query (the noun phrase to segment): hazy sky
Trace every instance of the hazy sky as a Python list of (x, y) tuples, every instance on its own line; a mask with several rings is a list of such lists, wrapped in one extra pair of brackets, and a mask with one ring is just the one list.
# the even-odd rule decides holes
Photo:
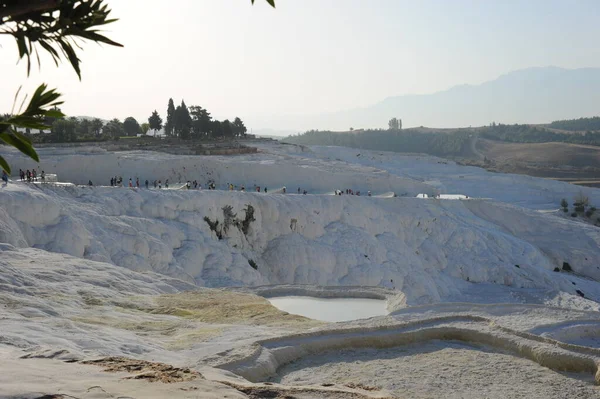
[(435, 92), (462, 83), (477, 84), (513, 70), (529, 67), (554, 65), (569, 68), (600, 66), (600, 0), (506, 0), (500, 1), (418, 0), (277, 0), (277, 10), (260, 0), (252, 7), (249, 0), (108, 0), (119, 21), (106, 27), (109, 37), (124, 44), (124, 49), (87, 44), (82, 55), (82, 82), (66, 63), (57, 68), (48, 58), (43, 60), (41, 73), (35, 69), (27, 80), (25, 62), (16, 65), (17, 50), (13, 40), (0, 37), (0, 68), (2, 72), (0, 112), (10, 111), (13, 95), (21, 83), (28, 93), (39, 83), (44, 82), (66, 94), (63, 110), (70, 115), (91, 115), (106, 118), (134, 116), (143, 123), (155, 108), (165, 117), (168, 98), (173, 97), (176, 103), (184, 99), (188, 105), (202, 105), (220, 119), (239, 116), (254, 128), (268, 127), (269, 115), (320, 113), (370, 105), (393, 95)]

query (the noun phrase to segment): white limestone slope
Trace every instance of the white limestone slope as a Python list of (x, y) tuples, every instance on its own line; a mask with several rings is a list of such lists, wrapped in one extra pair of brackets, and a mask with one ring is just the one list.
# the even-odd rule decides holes
[(572, 204), (575, 196), (581, 193), (589, 197), (592, 204), (600, 205), (600, 189), (578, 186), (558, 181), (522, 175), (489, 172), (481, 168), (457, 165), (455, 162), (440, 158), (421, 154), (401, 154), (383, 151), (373, 151), (341, 147), (323, 146), (304, 147), (283, 145), (274, 149), (267, 146), (263, 150), (290, 153), (290, 156), (319, 159), (323, 161), (337, 163), (349, 163), (356, 166), (360, 165), (370, 168), (375, 168), (395, 176), (412, 179), (428, 184), (443, 194), (465, 194), (471, 197), (488, 198), (522, 207), (539, 210), (558, 209), (562, 197)]
[[(431, 380), (443, 381), (442, 391), (480, 393), (493, 384), (496, 397), (520, 397), (525, 392), (532, 397), (591, 397), (599, 391), (590, 384), (600, 362), (598, 346), (600, 295), (600, 229), (554, 213), (560, 198), (574, 196), (580, 188), (563, 183), (518, 176), (491, 174), (476, 168), (465, 168), (437, 158), (360, 151), (330, 147), (305, 147), (265, 144), (258, 155), (226, 157), (195, 157), (136, 152), (112, 153), (97, 149), (42, 149), (43, 168), (47, 173), (57, 172), (62, 181), (107, 183), (112, 175), (176, 181), (214, 179), (221, 188), (227, 183), (268, 186), (270, 194), (247, 192), (140, 189), (11, 183), (0, 187), (0, 352), (9, 360), (0, 366), (1, 382), (13, 395), (40, 391), (39, 395), (59, 392), (78, 397), (95, 397), (89, 386), (99, 385), (107, 396), (149, 396), (147, 388), (82, 371), (81, 378), (60, 376), (72, 369), (46, 358), (69, 360), (99, 356), (118, 355), (193, 367), (216, 366), (239, 374), (205, 370), (241, 386), (267, 377), (296, 386), (299, 378), (314, 389), (348, 389), (347, 381), (383, 387), (382, 391), (330, 395), (335, 398), (386, 396), (385, 388), (401, 395), (408, 392), (396, 385), (399, 364), (409, 364), (420, 373), (407, 375), (403, 385), (415, 388), (414, 397), (431, 397)], [(286, 325), (290, 315), (281, 314), (266, 325), (253, 325), (251, 320), (227, 319), (232, 310), (223, 298), (243, 303), (248, 292), (263, 295), (298, 294), (387, 298), (389, 316), (321, 326), (309, 320)], [(245, 234), (236, 222), (219, 239), (203, 218), (223, 224), (226, 205), (242, 220), (251, 205), (255, 214)], [(211, 391), (214, 397), (243, 395), (205, 379), (188, 394)], [(417, 199), (417, 193), (461, 194), (488, 199)], [(188, 397), (185, 385), (153, 390), (154, 396)], [(371, 190), (374, 196), (326, 195), (336, 189)], [(31, 168), (31, 164), (12, 152), (7, 157), (15, 168)], [(246, 286), (233, 290), (185, 291), (201, 287)], [(597, 206), (600, 190), (582, 189)], [(550, 369), (580, 373), (555, 379)], [(210, 321), (193, 318), (203, 312), (220, 314)], [(401, 362), (394, 359), (407, 348), (412, 354)], [(574, 272), (554, 272), (568, 261)], [(455, 362), (454, 374), (445, 372), (448, 359)], [(491, 370), (483, 380), (472, 369)], [(290, 194), (298, 187), (309, 190), (309, 195)], [(447, 340), (464, 341), (470, 352)], [(41, 379), (52, 379), (52, 385), (39, 385)], [(245, 314), (251, 319), (266, 308)], [(267, 387), (287, 390), (287, 386), (276, 384)], [(310, 368), (325, 359), (324, 368)], [(509, 385), (516, 395), (504, 395)], [(276, 190), (287, 185), (288, 195)]]
[[(30, 248), (20, 249), (1, 243), (0, 250), (0, 305), (0, 344), (29, 351), (58, 351), (41, 357), (69, 358), (75, 356), (81, 358), (85, 352), (115, 354), (133, 356), (156, 351), (164, 353), (155, 342), (136, 335), (134, 330), (122, 327), (118, 329), (102, 326), (102, 322), (83, 324), (74, 321), (94, 317), (100, 320), (109, 320), (117, 315), (114, 305), (121, 304), (123, 313), (128, 306), (135, 310), (133, 297), (141, 298), (140, 303), (149, 303), (149, 297), (161, 294), (178, 292), (194, 287), (179, 280), (152, 273), (142, 274), (109, 264), (90, 261)], [(129, 312), (129, 323), (157, 322), (150, 317), (145, 320)]]
[(187, 156), (145, 151), (110, 152), (96, 147), (80, 147), (76, 148), (41, 148), (39, 152), (41, 162), (37, 165), (17, 152), (10, 149), (3, 155), (12, 166), (15, 177), (19, 169), (27, 170), (35, 167), (48, 173), (56, 173), (61, 181), (66, 181), (78, 184), (88, 184), (89, 179), (96, 185), (108, 185), (112, 176), (122, 176), (125, 182), (130, 178), (139, 179), (142, 186), (146, 180), (169, 180), (172, 185), (176, 183), (196, 180), (204, 186), (210, 180), (214, 180), (218, 188), (226, 189), (228, 182), (237, 186), (245, 185), (249, 192), (254, 185), (270, 188), (272, 192), (286, 186), (289, 192), (296, 192), (298, 186), (310, 193), (323, 193), (332, 192), (337, 187), (355, 186), (359, 181), (365, 192), (370, 189), (373, 193), (394, 192), (398, 195), (413, 196), (421, 192), (432, 194), (436, 191), (433, 187), (413, 179), (397, 176), (375, 168), (349, 164), (336, 164), (309, 157), (292, 157), (280, 152), (264, 152), (256, 154), (233, 156)]
[[(132, 270), (157, 272), (201, 286), (253, 286), (267, 284), (358, 285), (393, 287), (405, 296), (404, 304), (419, 304), (453, 300), (485, 301), (553, 301), (580, 290), (587, 299), (600, 299), (595, 281), (600, 280), (600, 230), (593, 226), (538, 211), (557, 207), (560, 198), (573, 196), (581, 190), (596, 204), (600, 203), (600, 189), (584, 189), (564, 183), (521, 176), (493, 174), (477, 168), (459, 166), (438, 158), (331, 147), (309, 147), (264, 143), (257, 154), (227, 157), (211, 156), (178, 156), (149, 152), (109, 152), (96, 148), (41, 148), (42, 169), (74, 183), (108, 182), (111, 176), (178, 181), (214, 179), (221, 188), (230, 182), (251, 189), (253, 184), (271, 188), (269, 194), (248, 192), (127, 189), (123, 188), (12, 184), (0, 189), (0, 241), (20, 247), (32, 247), (121, 266)], [(235, 225), (219, 241), (203, 218), (224, 222), (222, 208), (227, 205), (243, 220), (247, 204), (254, 208), (254, 218), (246, 235)], [(488, 198), (464, 201), (413, 198), (419, 193), (439, 193)], [(322, 195), (344, 188), (374, 192), (372, 197)], [(29, 162), (12, 150), (6, 156), (16, 170), (28, 168)], [(552, 272), (568, 261), (576, 274)], [(291, 195), (298, 186), (316, 195)], [(277, 194), (283, 185), (288, 186), (288, 195)], [(258, 270), (249, 266), (249, 260), (256, 262)], [(528, 290), (515, 295), (514, 290)]]
[[(600, 279), (598, 266), (599, 230), (594, 227), (504, 204), (487, 201), (442, 201), (411, 198), (383, 198), (350, 196), (261, 194), (220, 191), (175, 191), (96, 187), (75, 187), (33, 186), (24, 184), (11, 184), (0, 190), (1, 240), (17, 247), (34, 247), (116, 265), (137, 271), (152, 271), (202, 286), (227, 286), (275, 284), (349, 285), (382, 286), (402, 291), (406, 304), (423, 304), (480, 295), (477, 301), (498, 300), (475, 292), (487, 284), (513, 290), (539, 290), (539, 298), (553, 297), (560, 291), (572, 294), (579, 288), (590, 299), (599, 301), (600, 291), (594, 281)], [(241, 220), (248, 204), (255, 208), (254, 218), (247, 235), (233, 225), (220, 241), (202, 218), (223, 221), (222, 207), (229, 204)], [(567, 261), (581, 277), (551, 271)], [(249, 266), (250, 258), (257, 263), (258, 271)]]

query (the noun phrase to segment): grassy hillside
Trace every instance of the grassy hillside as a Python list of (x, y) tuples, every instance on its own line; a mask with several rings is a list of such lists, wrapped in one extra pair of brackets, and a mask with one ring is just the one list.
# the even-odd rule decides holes
[(295, 144), (312, 145), (330, 145), (377, 150), (383, 150), (412, 153), (416, 152), (442, 156), (463, 156), (474, 155), (469, 150), (471, 139), (475, 137), (502, 142), (515, 143), (564, 143), (582, 145), (600, 146), (600, 130), (595, 131), (589, 130), (581, 133), (574, 130), (585, 127), (596, 128), (596, 123), (600, 125), (600, 117), (573, 120), (557, 121), (547, 125), (535, 125), (521, 124), (507, 125), (494, 123), (488, 126), (474, 128), (452, 129), (442, 129), (421, 127), (401, 130), (385, 130), (377, 129), (343, 132), (324, 131), (312, 130), (300, 135), (287, 137), (284, 141)]
[(600, 131), (600, 117), (594, 117), (590, 118), (581, 118), (577, 119), (565, 120), (554, 121), (547, 126), (551, 128), (564, 130), (571, 131), (577, 131), (581, 132), (586, 131)]
[[(517, 124), (513, 125), (495, 124), (491, 126), (480, 128), (480, 135), (481, 137), (493, 140), (517, 143), (540, 143), (555, 142), (588, 145), (600, 146), (600, 131), (588, 131), (578, 134), (557, 132), (553, 130), (549, 130), (542, 126), (520, 125)], [(553, 129), (558, 129), (558, 127), (553, 127)], [(570, 121), (562, 121), (566, 123)]]
[[(557, 121), (547, 125), (514, 125), (494, 124), (484, 127), (456, 129), (415, 128), (400, 130), (367, 130), (343, 132), (321, 131), (311, 131), (284, 139), (288, 143), (308, 145), (330, 145), (381, 151), (389, 151), (411, 153), (422, 153), (454, 159), (465, 164), (483, 167), (491, 171), (526, 174), (534, 176), (556, 178), (588, 185), (597, 185), (597, 178), (600, 174), (600, 131), (591, 131), (581, 132), (566, 130), (570, 125), (573, 129), (583, 120)], [(583, 118), (587, 127), (597, 118)]]
[(482, 154), (488, 159), (498, 162), (525, 162), (550, 165), (557, 165), (568, 166), (576, 168), (600, 168), (600, 147), (596, 146), (588, 146), (564, 143), (509, 143), (483, 139), (478, 139), (476, 145), (477, 151)]
[(409, 129), (407, 130), (369, 130), (354, 132), (310, 131), (300, 135), (287, 137), (284, 141), (290, 143), (308, 145), (331, 145), (374, 150), (381, 150), (412, 153), (426, 153), (441, 156), (451, 156), (463, 153), (469, 146), (470, 131), (458, 129), (451, 134), (434, 131), (424, 132)]

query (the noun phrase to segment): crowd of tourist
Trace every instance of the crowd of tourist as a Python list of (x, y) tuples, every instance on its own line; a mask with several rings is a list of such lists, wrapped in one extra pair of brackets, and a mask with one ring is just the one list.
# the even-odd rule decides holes
[[(45, 183), (46, 173), (42, 170), (38, 178), (38, 174), (36, 169), (22, 171), (20, 168), (19, 175), (21, 181), (34, 182), (40, 181)], [(169, 189), (169, 179), (165, 179), (163, 183), (162, 179), (149, 181), (147, 178), (143, 184), (146, 189), (152, 188), (157, 189)], [(192, 181), (188, 180), (184, 185), (180, 181), (177, 189), (198, 190), (203, 190), (202, 184), (196, 180)], [(114, 176), (110, 178), (110, 187), (121, 187), (125, 186), (123, 176)], [(247, 188), (243, 184), (239, 186), (228, 182), (225, 186), (228, 191), (238, 191), (245, 192)], [(343, 190), (334, 190), (335, 195), (355, 195), (360, 196), (362, 192), (349, 189)], [(134, 179), (130, 177), (126, 185), (131, 188), (140, 188), (141, 184), (138, 176)], [(209, 190), (216, 190), (217, 188), (215, 181), (211, 179), (203, 186)], [(255, 184), (253, 187), (254, 192), (270, 193), (266, 186), (262, 187)], [(309, 193), (307, 190), (297, 187), (296, 193), (305, 195)], [(2, 174), (2, 179), (6, 184), (8, 181), (8, 175), (3, 169)], [(280, 190), (276, 190), (275, 193), (287, 194), (287, 189), (284, 185)], [(93, 186), (93, 182), (89, 179), (88, 186)], [(368, 191), (368, 196), (371, 196), (371, 191)]]
[[(345, 192), (346, 195), (353, 195), (360, 196), (361, 194), (360, 190), (355, 192), (355, 191), (351, 189), (346, 189)], [(335, 190), (334, 194), (340, 196), (345, 193), (343, 192), (345, 191), (340, 190)], [(367, 191), (367, 196), (372, 196), (371, 191)]]
[[(169, 179), (166, 179), (163, 183), (162, 179), (150, 181), (146, 179), (144, 182), (144, 186), (147, 190), (151, 188), (158, 189), (169, 189)], [(203, 190), (203, 185), (196, 180), (192, 181), (188, 181), (184, 184), (179, 182), (176, 189)], [(110, 187), (121, 187), (125, 186), (122, 176), (115, 176), (110, 178)], [(242, 184), (238, 186), (232, 183), (227, 183), (224, 189), (231, 191), (237, 191), (246, 192), (246, 186)], [(136, 177), (134, 181), (133, 178), (129, 178), (127, 186), (131, 188), (140, 188), (141, 184), (140, 179)], [(204, 188), (210, 190), (216, 190), (217, 186), (214, 180), (210, 179), (205, 183)], [(262, 187), (254, 184), (253, 189), (254, 192), (259, 192), (268, 193), (269, 191), (268, 187)], [(308, 190), (302, 190), (299, 186), (296, 193), (301, 194), (308, 195)], [(285, 186), (279, 191), (284, 194), (288, 192)], [(93, 185), (90, 180), (89, 185)]]
[[(38, 181), (38, 176), (37, 171), (34, 167), (32, 170), (27, 169), (26, 172), (19, 168), (19, 176), (21, 181), (34, 182)], [(45, 171), (42, 170), (39, 177), (41, 182), (45, 182)]]

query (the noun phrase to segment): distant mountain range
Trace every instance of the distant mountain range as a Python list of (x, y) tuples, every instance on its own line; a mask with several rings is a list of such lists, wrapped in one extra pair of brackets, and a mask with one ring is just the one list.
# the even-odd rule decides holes
[(487, 125), (494, 121), (498, 123), (546, 123), (556, 120), (600, 115), (600, 68), (565, 69), (556, 67), (540, 67), (520, 70), (503, 75), (494, 80), (477, 85), (460, 85), (438, 93), (419, 95), (406, 95), (390, 97), (372, 106), (356, 109), (325, 114), (288, 117), (282, 117), (272, 121), (272, 128), (299, 130), (317, 129), (346, 130), (351, 127), (356, 128), (387, 128), (387, 121), (393, 117), (401, 118), (405, 127), (423, 126), (434, 127), (462, 127)]

